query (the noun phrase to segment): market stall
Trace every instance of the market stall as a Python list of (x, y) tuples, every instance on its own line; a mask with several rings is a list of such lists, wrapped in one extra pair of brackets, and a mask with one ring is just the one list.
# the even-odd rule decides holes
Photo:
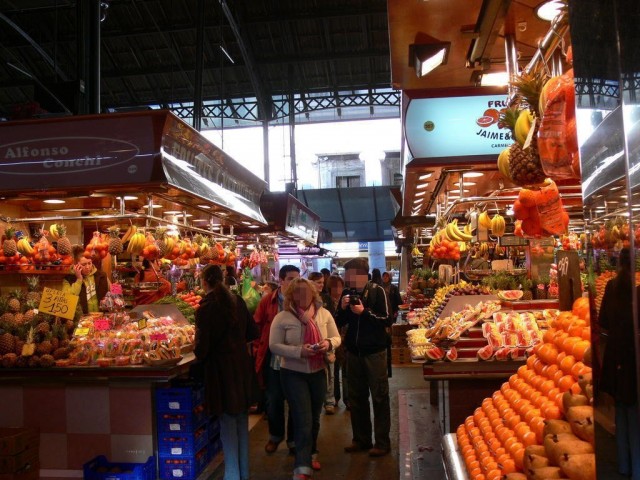
[[(201, 443), (201, 450), (185, 457), (185, 450), (166, 452), (158, 437), (157, 396), (174, 379), (187, 373), (192, 359), (194, 295), (184, 293), (182, 303), (175, 297), (161, 305), (141, 305), (131, 311), (126, 289), (158, 289), (156, 282), (130, 282), (132, 273), (136, 276), (144, 259), (158, 264), (158, 280), (166, 276), (175, 291), (178, 283), (192, 277), (207, 263), (236, 265), (235, 226), (256, 228), (267, 225), (259, 203), (266, 184), (176, 117), (165, 111), (80, 117), (1, 124), (0, 135), (12, 141), (0, 146), (0, 189), (4, 196), (0, 212), (3, 229), (3, 254), (0, 260), (0, 288), (3, 294), (0, 345), (3, 366), (0, 394), (6, 401), (0, 415), (0, 427), (39, 427), (40, 477), (72, 478), (79, 476), (84, 463), (101, 454), (116, 462), (144, 463), (155, 454), (159, 473), (164, 459), (173, 452), (193, 476), (211, 457), (214, 443)], [(62, 281), (69, 272), (71, 243), (86, 246), (84, 256), (93, 259), (110, 278), (111, 286), (96, 312), (84, 314), (75, 308), (79, 298), (61, 292)], [(175, 468), (176, 476), (188, 471)]]

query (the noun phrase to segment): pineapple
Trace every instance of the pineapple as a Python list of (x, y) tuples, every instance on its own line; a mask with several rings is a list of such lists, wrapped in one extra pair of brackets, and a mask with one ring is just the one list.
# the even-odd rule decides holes
[(18, 336), (14, 336), (14, 342), (15, 346), (14, 349), (14, 353), (18, 356), (22, 355), (22, 350), (25, 344), (25, 342), (22, 338)]
[(45, 354), (40, 357), (40, 366), (46, 368), (51, 367), (55, 365), (55, 361), (54, 357), (48, 354)]
[(7, 226), (5, 233), (5, 239), (3, 242), (3, 252), (5, 257), (14, 257), (17, 253), (17, 245), (15, 239), (15, 230), (12, 226)]
[(120, 228), (117, 226), (113, 226), (108, 229), (108, 231), (110, 238), (108, 246), (108, 251), (111, 255), (115, 256), (121, 254), (123, 251), (123, 245), (121, 240), (119, 236), (120, 232)]
[(0, 356), (5, 354), (14, 352), (15, 346), (15, 341), (14, 337), (11, 333), (5, 331), (5, 333), (0, 336)]
[(72, 246), (70, 241), (66, 235), (66, 226), (62, 224), (57, 225), (57, 230), (59, 237), (57, 240), (57, 247), (56, 249), (58, 254), (62, 256), (70, 255), (72, 252)]
[(31, 276), (26, 276), (25, 279), (27, 283), (27, 288), (28, 292), (26, 296), (26, 302), (31, 302), (35, 305), (35, 309), (40, 303), (41, 299), (40, 282), (40, 278), (36, 275)]
[(23, 346), (21, 354), (22, 356), (27, 357), (33, 355), (35, 352), (35, 347), (34, 338), (35, 332), (33, 326), (29, 330), (25, 344)]
[(15, 313), (20, 312), (21, 308), (20, 295), (21, 293), (18, 289), (10, 294), (10, 298), (8, 301), (7, 306), (9, 311), (15, 314)]
[(45, 336), (45, 340), (41, 342), (36, 345), (36, 352), (38, 355), (42, 355), (49, 354), (53, 351), (53, 346), (51, 342), (51, 334), (49, 333)]
[(21, 356), (18, 356), (15, 363), (15, 367), (20, 368), (26, 368), (28, 365), (28, 357), (23, 355), (19, 355)]
[(6, 353), (2, 358), (2, 366), (5, 368), (11, 368), (15, 366), (17, 359), (17, 355), (14, 353)]
[[(526, 105), (535, 118), (535, 125), (529, 146), (525, 150), (517, 142), (510, 147), (509, 158), (509, 174), (515, 184), (525, 186), (544, 182), (546, 176), (542, 168), (538, 152), (537, 137), (541, 119), (538, 107), (540, 93), (547, 79), (543, 72), (535, 72), (530, 74), (524, 73), (517, 77), (511, 84), (522, 105)], [(513, 139), (515, 138), (514, 127), (520, 112), (508, 109), (500, 119), (503, 125), (511, 130)]]
[(67, 358), (69, 355), (69, 349), (65, 347), (59, 347), (53, 351), (53, 357), (55, 360)]
[(45, 335), (49, 333), (50, 331), (50, 324), (46, 321), (42, 321), (36, 325), (36, 333)]
[(18, 326), (23, 324), (24, 322), (24, 314), (18, 312), (14, 314), (14, 325)]
[(37, 313), (37, 306), (39, 305), (28, 301), (26, 305), (27, 309), (23, 315), (23, 321), (22, 323), (30, 324), (34, 320)]
[(37, 355), (33, 355), (28, 358), (27, 365), (30, 368), (36, 368), (40, 366), (40, 357)]
[(164, 257), (168, 250), (166, 242), (166, 233), (167, 229), (163, 227), (158, 227), (155, 232), (156, 236), (156, 245), (159, 251), (159, 256)]

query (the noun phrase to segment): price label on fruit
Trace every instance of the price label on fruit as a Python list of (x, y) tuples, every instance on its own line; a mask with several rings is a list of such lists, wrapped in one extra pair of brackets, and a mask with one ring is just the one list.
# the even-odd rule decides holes
[(41, 300), (38, 309), (41, 312), (68, 319), (73, 320), (75, 313), (79, 297), (70, 293), (45, 287), (43, 291)]
[(101, 317), (99, 318), (94, 319), (94, 328), (99, 331), (105, 330), (109, 330), (111, 328), (110, 321), (107, 317)]

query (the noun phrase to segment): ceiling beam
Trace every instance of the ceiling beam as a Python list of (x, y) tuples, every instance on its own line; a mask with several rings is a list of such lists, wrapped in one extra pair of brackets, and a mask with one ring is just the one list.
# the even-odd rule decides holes
[(265, 120), (270, 120), (271, 114), (271, 102), (268, 96), (264, 85), (259, 77), (258, 65), (248, 42), (243, 34), (242, 27), (236, 19), (230, 9), (226, 0), (219, 0), (220, 5), (229, 25), (236, 39), (237, 45), (241, 53), (243, 59), (259, 105)]

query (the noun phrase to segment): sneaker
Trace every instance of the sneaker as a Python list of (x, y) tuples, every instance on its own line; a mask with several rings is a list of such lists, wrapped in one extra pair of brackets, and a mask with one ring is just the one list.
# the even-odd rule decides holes
[(384, 449), (376, 447), (369, 449), (369, 456), (372, 457), (381, 457), (389, 453), (391, 449)]
[(312, 457), (312, 459), (311, 466), (314, 471), (318, 471), (321, 470), (321, 465), (317, 458), (317, 454), (313, 454)]
[(332, 405), (329, 405), (325, 406), (325, 414), (328, 415), (334, 415), (335, 413), (335, 407)]
[(352, 453), (364, 451), (368, 450), (372, 448), (372, 445), (366, 446), (364, 446), (364, 447), (359, 444), (355, 442), (352, 443), (352, 444), (344, 448), (345, 453)]
[(310, 480), (313, 478), (309, 475), (303, 474), (294, 474), (293, 476), (293, 480)]
[(279, 444), (279, 442), (275, 442), (271, 440), (270, 440), (266, 443), (265, 448), (265, 452), (268, 454), (272, 454), (276, 452), (278, 448)]

